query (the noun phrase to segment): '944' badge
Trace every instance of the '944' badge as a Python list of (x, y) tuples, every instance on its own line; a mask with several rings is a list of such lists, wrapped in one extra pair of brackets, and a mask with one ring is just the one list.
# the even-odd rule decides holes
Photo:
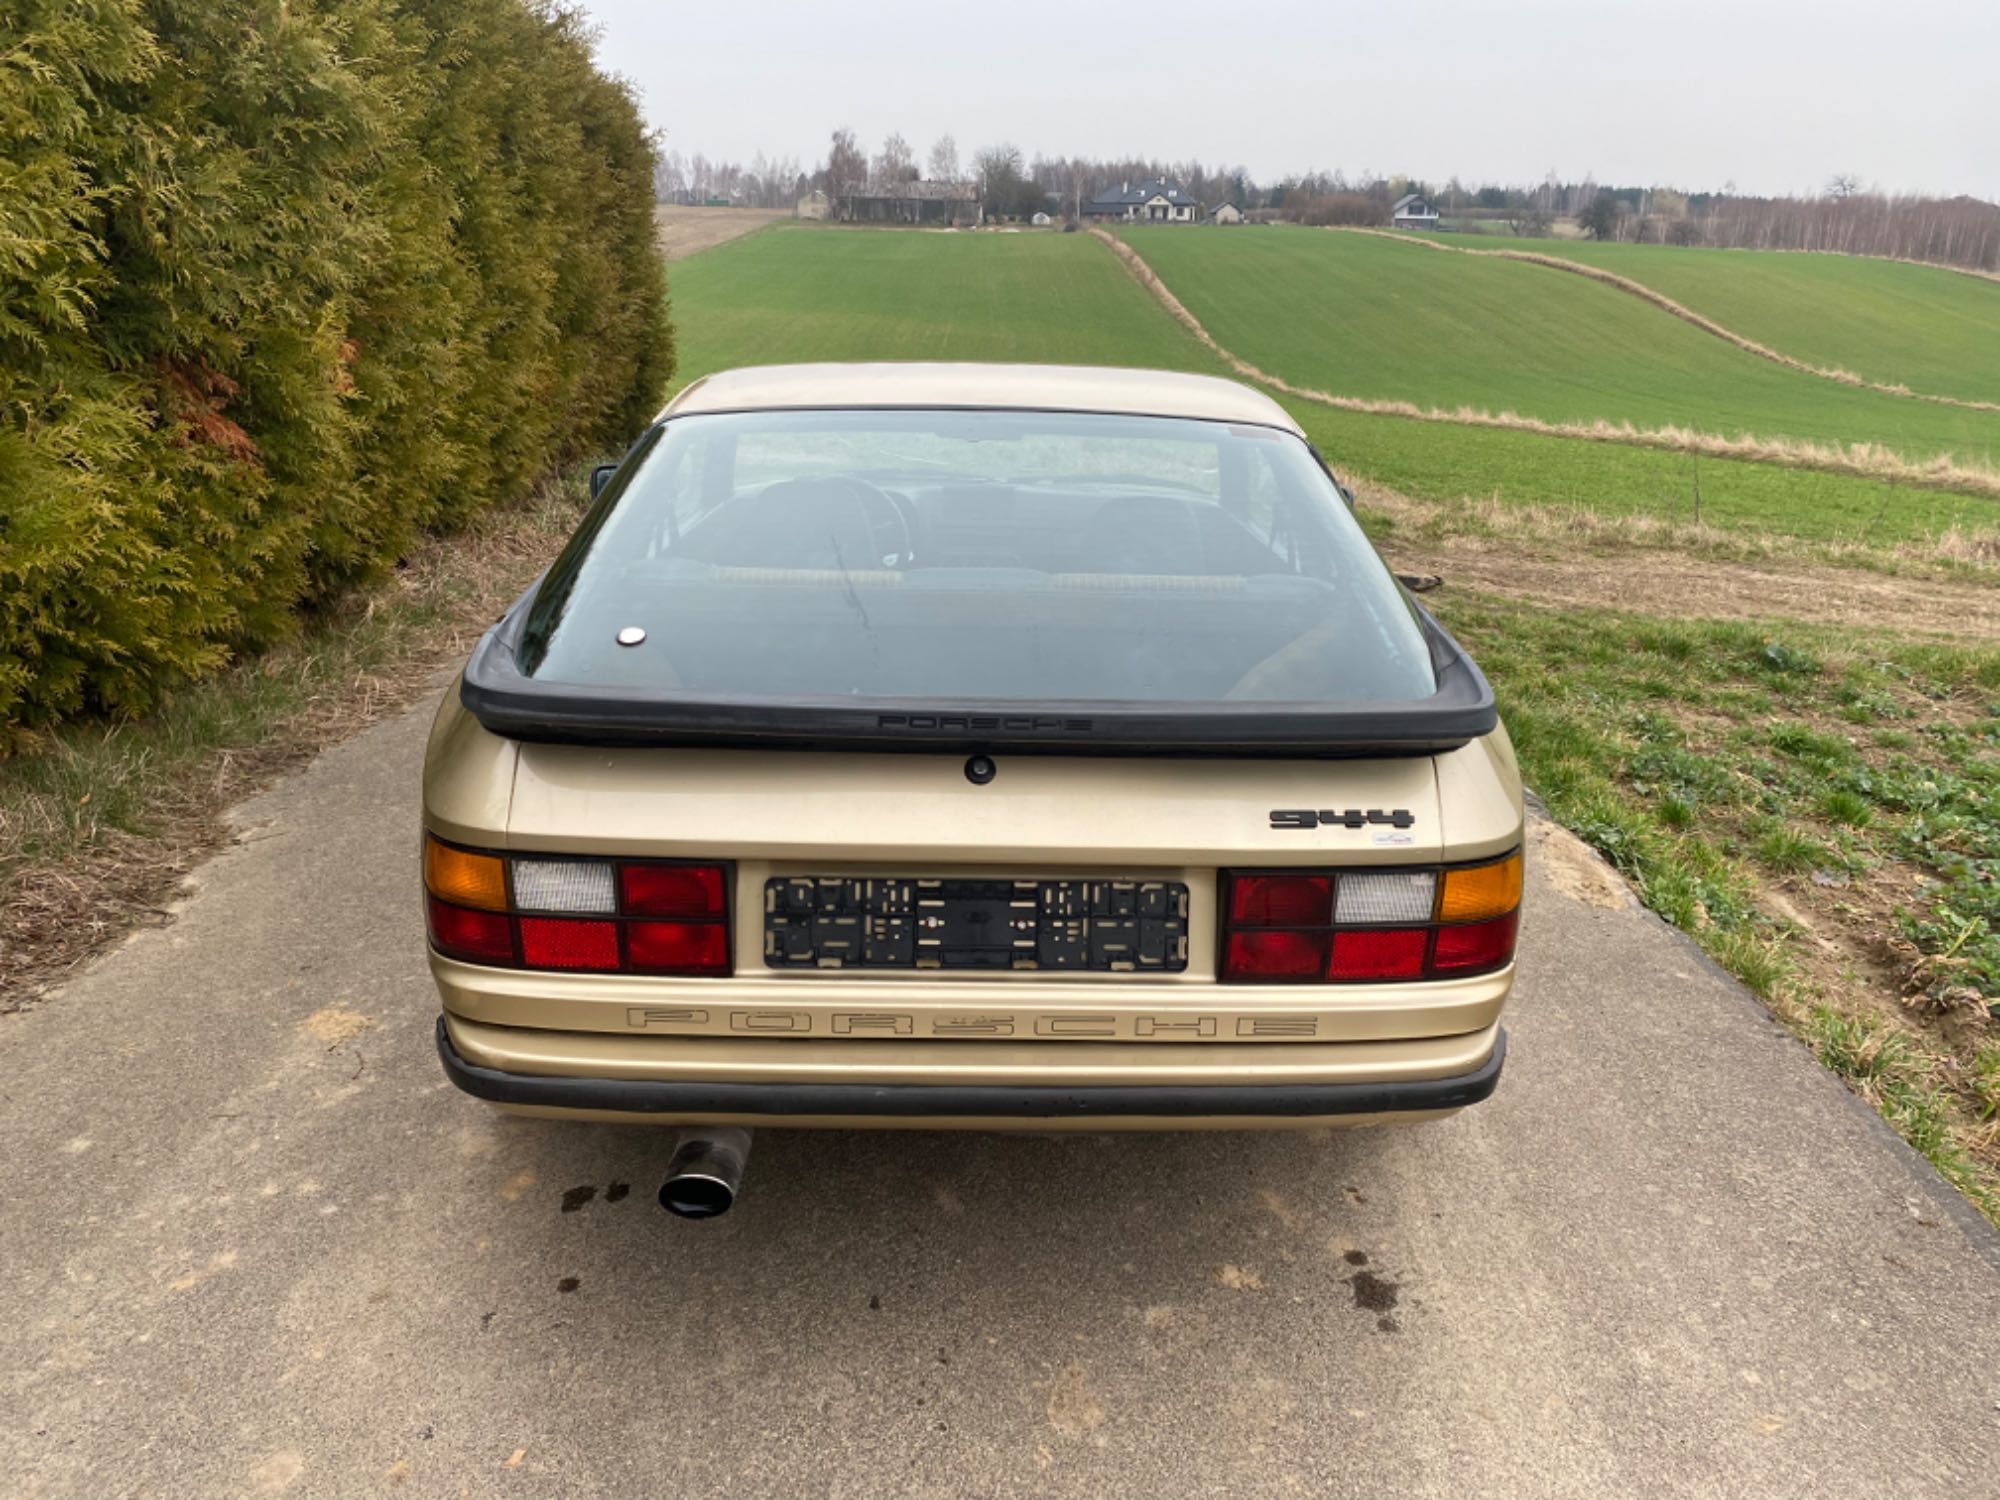
[(1323, 826), (1340, 826), (1355, 830), (1374, 825), (1406, 829), (1414, 826), (1414, 815), (1406, 809), (1383, 810), (1350, 808), (1345, 810), (1309, 809), (1271, 810), (1270, 815), (1270, 828), (1308, 830)]

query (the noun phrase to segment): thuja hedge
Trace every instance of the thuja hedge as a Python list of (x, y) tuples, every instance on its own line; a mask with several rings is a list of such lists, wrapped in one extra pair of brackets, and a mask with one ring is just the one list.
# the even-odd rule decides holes
[(141, 710), (166, 683), (205, 672), (292, 629), (299, 615), (394, 562), (420, 530), (446, 529), (523, 490), (554, 461), (620, 443), (641, 425), (672, 374), (672, 337), (652, 219), (652, 148), (627, 87), (595, 70), (580, 22), (535, 0), (0, 0), (0, 752), (67, 715)]

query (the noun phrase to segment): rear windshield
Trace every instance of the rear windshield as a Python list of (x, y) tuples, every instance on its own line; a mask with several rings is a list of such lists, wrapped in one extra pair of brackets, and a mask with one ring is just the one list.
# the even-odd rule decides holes
[(1438, 687), (1419, 621), (1304, 442), (1277, 429), (1187, 420), (1041, 412), (896, 410), (727, 413), (673, 418), (652, 429), (625, 462), (537, 592), (516, 654), (519, 671), (542, 682), (740, 699), (1059, 703), (1395, 703), (1429, 699)]

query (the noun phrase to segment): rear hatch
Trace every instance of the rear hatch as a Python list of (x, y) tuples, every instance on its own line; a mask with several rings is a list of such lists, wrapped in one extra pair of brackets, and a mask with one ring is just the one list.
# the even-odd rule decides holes
[(937, 409), (752, 411), (671, 417), (642, 438), (548, 574), (473, 653), (459, 697), (491, 742), (518, 745), (501, 857), (468, 848), (453, 868), (506, 910), (464, 919), (455, 959), (539, 971), (465, 1002), (497, 1025), (847, 1035), (1281, 1039), (1460, 1032), (1478, 1027), (1429, 981), (1474, 981), (1489, 1011), (1504, 987), (1520, 868), (1468, 869), (1514, 853), (1520, 808), (1488, 684), (1448, 635), (1399, 588), (1297, 432), (1241, 422), (1070, 411)]

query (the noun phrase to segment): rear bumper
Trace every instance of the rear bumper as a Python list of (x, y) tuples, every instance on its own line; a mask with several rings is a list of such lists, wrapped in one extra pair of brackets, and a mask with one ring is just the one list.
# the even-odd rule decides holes
[[(1472, 1044), (1476, 1061), (1440, 1076), (1410, 1077), (1408, 1066), (1386, 1068), (1383, 1076), (1367, 1077), (1365, 1062), (1343, 1063), (1339, 1081), (1200, 1082), (1076, 1083), (828, 1081), (798, 1076), (745, 1081), (710, 1077), (665, 1078), (515, 1071), (470, 1060), (461, 1052), (446, 1017), (439, 1017), (436, 1042), (446, 1075), (459, 1089), (489, 1102), (522, 1112), (671, 1123), (762, 1123), (776, 1125), (999, 1128), (1270, 1128), (1436, 1116), (1479, 1102), (1494, 1092), (1504, 1063), (1507, 1038), (1499, 1028), (1455, 1041)], [(801, 1043), (764, 1042), (780, 1053)]]

